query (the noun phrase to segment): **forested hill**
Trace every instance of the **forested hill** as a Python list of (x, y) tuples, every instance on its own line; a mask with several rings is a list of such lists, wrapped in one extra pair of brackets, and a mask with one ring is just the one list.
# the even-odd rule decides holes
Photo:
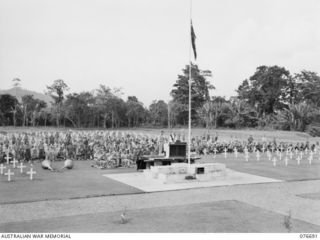
[(37, 99), (45, 101), (48, 104), (46, 105), (51, 105), (52, 100), (53, 101), (51, 97), (42, 93), (37, 92), (26, 89), (19, 87), (13, 87), (13, 88), (5, 90), (0, 90), (0, 95), (3, 94), (9, 94), (13, 96), (17, 96), (17, 98), (20, 102), (22, 96), (27, 95), (33, 95), (34, 98)]

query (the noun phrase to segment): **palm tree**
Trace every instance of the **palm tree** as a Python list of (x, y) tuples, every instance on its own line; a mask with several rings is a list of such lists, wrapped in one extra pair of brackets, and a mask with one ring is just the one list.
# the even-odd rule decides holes
[(312, 118), (316, 113), (316, 109), (310, 104), (304, 103), (306, 102), (300, 102), (302, 103), (294, 104), (289, 104), (288, 108), (278, 112), (277, 115), (277, 119), (280, 123), (283, 128), (290, 128), (287, 130), (292, 130), (303, 131), (305, 130), (307, 125), (312, 122)]

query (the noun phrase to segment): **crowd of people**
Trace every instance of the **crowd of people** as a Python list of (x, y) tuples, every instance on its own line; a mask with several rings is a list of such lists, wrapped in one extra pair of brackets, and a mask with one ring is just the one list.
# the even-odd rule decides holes
[[(41, 161), (45, 159), (52, 161), (56, 161), (68, 159), (75, 160), (94, 160), (92, 166), (100, 168), (133, 167), (139, 162), (144, 155), (159, 155), (164, 154), (164, 144), (171, 142), (186, 142), (187, 140), (184, 134), (170, 133), (166, 134), (162, 131), (160, 136), (133, 132), (117, 131), (59, 131), (55, 132), (35, 132), (13, 133), (0, 132), (0, 164), (13, 159), (26, 162)], [(255, 141), (251, 135), (246, 141), (241, 140), (219, 141), (217, 134), (213, 135), (205, 132), (202, 136), (196, 136), (192, 138), (191, 145), (191, 151), (198, 155), (203, 155), (216, 154), (224, 152), (233, 152), (235, 148), (239, 152), (243, 152), (245, 149), (249, 151), (263, 151), (269, 149), (270, 151), (300, 150), (308, 149), (313, 150), (319, 147), (319, 142), (311, 144), (308, 141), (301, 143), (277, 142), (276, 139), (270, 140)]]
[(315, 149), (320, 147), (319, 142), (311, 143), (308, 140), (304, 142), (285, 142), (283, 141), (277, 142), (275, 137), (271, 140), (262, 139), (262, 141), (254, 141), (253, 137), (249, 136), (248, 140), (239, 140), (235, 139), (230, 141), (217, 141), (213, 142), (207, 139), (203, 138), (197, 138), (193, 139), (192, 144), (192, 148), (197, 154), (202, 155), (202, 154), (206, 155), (211, 154), (224, 153), (225, 151), (229, 153), (234, 151), (236, 148), (237, 152), (244, 152), (246, 151), (251, 152), (258, 151), (263, 152), (268, 150), (271, 152), (279, 151), (283, 152), (288, 150), (289, 151), (294, 151), (296, 150), (301, 151), (305, 151), (306, 149), (314, 151)]

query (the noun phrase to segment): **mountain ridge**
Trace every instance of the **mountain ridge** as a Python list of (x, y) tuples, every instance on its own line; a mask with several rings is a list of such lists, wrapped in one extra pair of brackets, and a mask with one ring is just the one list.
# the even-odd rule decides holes
[(43, 93), (41, 93), (23, 88), (19, 87), (12, 87), (14, 88), (6, 89), (0, 89), (0, 95), (5, 94), (9, 94), (13, 96), (17, 96), (19, 102), (20, 100), (21, 102), (21, 97), (25, 95), (33, 95), (34, 98), (37, 99), (45, 101), (49, 107), (52, 104), (53, 100), (51, 97)]

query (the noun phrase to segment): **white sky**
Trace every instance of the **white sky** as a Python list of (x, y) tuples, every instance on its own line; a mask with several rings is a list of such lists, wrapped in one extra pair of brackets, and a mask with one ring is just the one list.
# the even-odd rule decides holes
[[(189, 0), (0, 0), (0, 90), (12, 87), (12, 79), (18, 76), (22, 81), (22, 87), (41, 92), (56, 79), (64, 79), (72, 92), (96, 89), (101, 83), (111, 87), (122, 87), (125, 96), (134, 95), (147, 106), (155, 99), (168, 100), (170, 91), (182, 68), (189, 62)], [(213, 73), (212, 83), (217, 89), (211, 93), (228, 97), (236, 94), (235, 90), (242, 81), (253, 74), (258, 65), (277, 65), (285, 67), (292, 73), (305, 69), (320, 72), (320, 0), (193, 0), (193, 23), (197, 39), (198, 64), (201, 69), (210, 69)]]

